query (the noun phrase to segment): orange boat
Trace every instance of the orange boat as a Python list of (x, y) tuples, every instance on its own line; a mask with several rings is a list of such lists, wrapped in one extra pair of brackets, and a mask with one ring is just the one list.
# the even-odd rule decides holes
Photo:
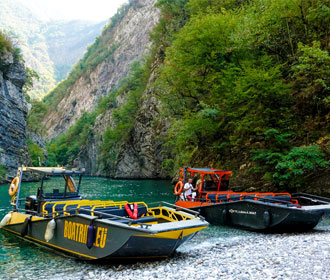
[[(181, 168), (179, 180), (174, 189), (176, 200), (175, 205), (196, 210), (198, 210), (211, 224), (235, 226), (258, 231), (278, 231), (282, 232), (291, 231), (304, 231), (312, 229), (323, 219), (330, 217), (330, 198), (321, 197), (302, 193), (295, 194), (285, 193), (260, 193), (236, 192), (229, 190), (229, 178), (233, 171), (209, 168)], [(184, 186), (190, 177), (192, 180), (192, 185), (197, 192), (187, 196)]]

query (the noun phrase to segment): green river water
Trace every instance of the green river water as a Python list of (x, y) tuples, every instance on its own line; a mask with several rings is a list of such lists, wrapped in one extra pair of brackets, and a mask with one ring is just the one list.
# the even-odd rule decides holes
[[(94, 264), (78, 261), (55, 252), (28, 242), (6, 232), (0, 230), (0, 279), (60, 279), (62, 275), (70, 275), (75, 279), (81, 279), (81, 269), (96, 270), (100, 264)], [(141, 201), (149, 202), (160, 201), (174, 202), (173, 188), (169, 181), (139, 180), (112, 180), (104, 178), (84, 177), (82, 182), (81, 195), (86, 199)], [(259, 235), (255, 233), (223, 227), (210, 226), (209, 228), (202, 231), (192, 240), (182, 245), (178, 250), (178, 254), (185, 254), (194, 250), (198, 250), (199, 246), (207, 246), (216, 242), (225, 242), (229, 244), (238, 240), (242, 240), (252, 235)], [(9, 204), (8, 185), (0, 185), (0, 220), (10, 209)], [(36, 194), (36, 190), (40, 183), (23, 183), (23, 192), (21, 198), (31, 194)]]

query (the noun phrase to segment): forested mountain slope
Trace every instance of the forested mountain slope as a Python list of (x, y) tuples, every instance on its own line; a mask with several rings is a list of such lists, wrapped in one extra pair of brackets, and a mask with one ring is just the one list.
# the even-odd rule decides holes
[[(207, 0), (158, 0), (157, 7), (162, 11), (158, 25), (151, 34), (151, 53), (139, 64), (134, 64), (128, 76), (121, 84), (113, 83), (114, 73), (101, 74), (108, 63), (109, 57), (89, 71), (83, 68), (85, 60), (81, 60), (82, 72), (66, 81), (62, 90), (58, 88), (43, 101), (47, 111), (46, 126), (50, 138), (59, 135), (49, 146), (49, 162), (86, 167), (90, 174), (130, 178), (150, 178), (172, 176), (180, 166), (216, 167), (234, 170), (233, 184), (236, 189), (280, 189), (292, 191), (310, 187), (314, 193), (330, 192), (329, 158), (330, 134), (330, 121), (329, 72), (330, 68), (329, 41), (330, 4), (328, 0), (301, 1), (297, 0), (252, 0), (248, 1), (236, 0), (211, 1)], [(129, 24), (123, 15), (109, 34), (126, 33), (116, 27), (123, 28)], [(97, 58), (96, 46), (89, 49), (87, 59)], [(136, 7), (141, 1), (130, 1), (131, 7)], [(145, 22), (151, 21), (150, 14), (144, 14)], [(96, 43), (104, 41), (106, 31)], [(99, 99), (93, 96), (91, 92), (105, 98)], [(111, 51), (112, 43), (107, 43), (107, 49)], [(150, 6), (152, 1), (143, 1)], [(127, 53), (118, 52), (118, 57)], [(90, 113), (82, 114), (84, 109)], [(78, 102), (85, 104), (77, 107)], [(70, 128), (66, 133), (58, 135)]]
[(96, 36), (100, 34), (105, 22), (93, 23), (86, 21), (77, 20), (68, 22), (64, 21), (55, 21), (51, 20), (47, 21), (40, 19), (39, 16), (33, 13), (28, 6), (24, 6), (19, 0), (2, 0), (0, 3), (0, 29), (9, 34), (22, 50), (22, 54), (28, 67), (36, 71), (40, 77), (39, 81), (35, 80), (35, 86), (27, 93), (34, 99), (40, 99), (60, 81), (64, 78), (78, 59), (82, 57), (88, 45), (94, 41)]

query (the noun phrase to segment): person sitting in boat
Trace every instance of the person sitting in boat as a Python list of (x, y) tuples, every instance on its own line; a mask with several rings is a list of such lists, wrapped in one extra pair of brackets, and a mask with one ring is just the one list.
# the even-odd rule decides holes
[(197, 190), (198, 189), (197, 187), (193, 187), (192, 183), (192, 179), (190, 179), (192, 178), (188, 179), (188, 181), (184, 186), (184, 194), (186, 198), (188, 201), (192, 201), (192, 192)]

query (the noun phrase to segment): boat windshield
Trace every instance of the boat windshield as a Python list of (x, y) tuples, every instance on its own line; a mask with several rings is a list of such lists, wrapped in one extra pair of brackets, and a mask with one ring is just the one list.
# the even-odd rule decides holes
[(62, 176), (47, 178), (47, 177), (42, 180), (41, 188), (39, 188), (39, 192), (38, 195), (44, 198), (59, 198), (69, 196), (78, 195), (78, 187), (73, 177), (68, 175), (64, 175)]

